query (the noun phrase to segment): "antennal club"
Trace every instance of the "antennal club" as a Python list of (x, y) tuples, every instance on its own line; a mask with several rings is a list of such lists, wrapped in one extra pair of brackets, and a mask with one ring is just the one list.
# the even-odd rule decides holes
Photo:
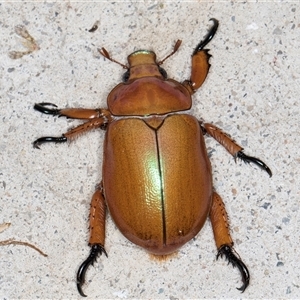
[(163, 64), (163, 62), (175, 53), (176, 53), (180, 46), (182, 42), (182, 40), (177, 40), (177, 41), (174, 47), (172, 52), (162, 60), (157, 63), (159, 65)]
[(116, 63), (120, 65), (125, 69), (129, 69), (129, 67), (117, 61), (112, 58), (111, 57), (107, 50), (103, 47), (100, 49), (98, 49), (98, 52), (103, 56), (111, 61)]

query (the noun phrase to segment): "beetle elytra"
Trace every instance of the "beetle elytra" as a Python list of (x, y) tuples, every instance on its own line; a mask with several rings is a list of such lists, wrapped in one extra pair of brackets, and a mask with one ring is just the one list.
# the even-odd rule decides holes
[(107, 100), (107, 108), (92, 109), (74, 108), (58, 109), (53, 103), (43, 103), (35, 104), (34, 108), (42, 113), (70, 118), (88, 120), (84, 123), (58, 137), (42, 137), (34, 141), (34, 147), (38, 148), (42, 144), (48, 142), (63, 143), (89, 130), (98, 128), (106, 130), (103, 161), (103, 178), (92, 198), (90, 212), (90, 235), (89, 244), (91, 248), (89, 256), (81, 265), (77, 274), (77, 287), (80, 294), (85, 297), (82, 288), (88, 267), (95, 262), (96, 258), (103, 253), (107, 256), (104, 246), (106, 209), (110, 212), (112, 218), (119, 229), (127, 239), (156, 255), (167, 255), (175, 251), (198, 234), (206, 220), (210, 219), (218, 252), (217, 257), (223, 256), (240, 271), (243, 284), (239, 289), (243, 292), (249, 284), (250, 277), (247, 267), (235, 252), (229, 230), (228, 219), (223, 201), (213, 188), (211, 167), (206, 150), (204, 139), (205, 134), (212, 136), (219, 143), (235, 158), (256, 164), (272, 176), (271, 170), (265, 163), (255, 157), (247, 156), (236, 142), (214, 125), (200, 121), (186, 112), (193, 106), (191, 97), (202, 84), (207, 76), (210, 67), (208, 50), (204, 49), (216, 33), (219, 22), (215, 19), (211, 19), (213, 24), (205, 38), (197, 46), (192, 55), (191, 78), (180, 83), (172, 79), (168, 79), (166, 72), (160, 67), (164, 60), (175, 53), (182, 42), (178, 40), (171, 54), (161, 61), (157, 61), (155, 53), (147, 50), (140, 50), (128, 55), (128, 65), (124, 65), (114, 60), (104, 48), (98, 51), (107, 59), (116, 62), (126, 69), (123, 79), (109, 94)]

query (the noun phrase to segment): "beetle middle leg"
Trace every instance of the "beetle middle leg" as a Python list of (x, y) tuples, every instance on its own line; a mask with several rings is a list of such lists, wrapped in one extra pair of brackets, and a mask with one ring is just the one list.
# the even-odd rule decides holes
[(235, 252), (233, 248), (233, 242), (229, 232), (229, 227), (227, 215), (224, 204), (220, 196), (215, 192), (213, 194), (213, 201), (210, 213), (210, 218), (212, 225), (216, 244), (218, 251), (217, 260), (219, 256), (223, 257), (224, 256), (233, 266), (238, 268), (241, 274), (242, 278), (243, 285), (239, 288), (243, 293), (249, 284), (250, 277), (249, 272), (246, 266), (243, 262)]
[(236, 158), (240, 158), (242, 160), (247, 163), (253, 163), (257, 165), (259, 167), (267, 172), (270, 177), (272, 177), (272, 172), (271, 170), (264, 162), (257, 158), (246, 155), (243, 151), (243, 148), (240, 146), (224, 132), (220, 129), (214, 125), (207, 123), (202, 123), (201, 126), (203, 130), (203, 132), (207, 133), (220, 143), (234, 158), (236, 161)]
[(107, 256), (107, 254), (104, 248), (105, 236), (105, 229), (106, 209), (105, 198), (104, 200), (102, 182), (97, 188), (92, 198), (89, 217), (90, 221), (90, 227), (89, 225), (90, 233), (89, 246), (91, 246), (91, 250), (89, 255), (87, 259), (82, 263), (78, 270), (77, 275), (77, 289), (81, 296), (86, 297), (82, 290), (82, 286), (85, 280), (85, 274), (89, 266), (92, 265), (96, 261), (97, 257), (103, 253)]

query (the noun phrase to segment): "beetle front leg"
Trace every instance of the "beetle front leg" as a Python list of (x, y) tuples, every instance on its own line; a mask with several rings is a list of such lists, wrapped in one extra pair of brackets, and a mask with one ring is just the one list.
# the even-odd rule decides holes
[[(38, 148), (39, 150), (39, 146), (44, 143), (50, 142), (61, 143), (66, 142), (73, 139), (79, 135), (84, 133), (93, 129), (101, 128), (102, 129), (106, 129), (107, 125), (111, 120), (112, 119), (110, 113), (106, 113), (106, 115), (102, 115), (101, 117), (97, 117), (92, 119), (89, 121), (70, 130), (59, 137), (42, 137), (34, 141), (33, 144), (34, 148)], [(103, 111), (108, 112), (107, 110), (103, 110)]]
[(85, 281), (85, 274), (89, 266), (92, 265), (96, 261), (97, 257), (103, 253), (107, 256), (107, 254), (104, 248), (105, 236), (105, 228), (106, 208), (105, 199), (104, 199), (102, 183), (101, 183), (95, 192), (92, 198), (89, 217), (90, 221), (90, 227), (89, 225), (90, 233), (89, 246), (91, 246), (91, 250), (89, 255), (87, 259), (81, 264), (77, 273), (77, 287), (78, 291), (81, 296), (86, 297), (82, 290), (82, 286)]
[(34, 105), (34, 109), (42, 113), (51, 115), (61, 117), (63, 116), (67, 118), (78, 119), (89, 119), (98, 118), (102, 116), (107, 115), (109, 114), (108, 110), (104, 109), (91, 109), (79, 108), (75, 108), (57, 109), (57, 105), (50, 103), (43, 102), (41, 103), (37, 103)]
[(272, 172), (271, 170), (264, 162), (257, 158), (246, 155), (242, 150), (244, 149), (240, 146), (232, 139), (225, 133), (220, 129), (214, 125), (207, 123), (202, 123), (201, 125), (204, 132), (207, 133), (220, 143), (234, 158), (236, 161), (236, 158), (240, 158), (242, 160), (247, 163), (253, 163), (257, 165), (259, 167), (267, 172), (270, 177), (272, 177)]
[(213, 18), (210, 20), (214, 23), (205, 37), (204, 40), (199, 43), (195, 49), (192, 56), (192, 64), (191, 75), (190, 80), (183, 81), (183, 85), (189, 90), (190, 94), (195, 93), (198, 88), (202, 85), (205, 80), (208, 73), (210, 67), (209, 60), (211, 56), (208, 52), (210, 50), (203, 49), (210, 41), (214, 36), (218, 28), (219, 22)]
[(241, 274), (242, 278), (243, 285), (239, 288), (243, 293), (249, 284), (250, 277), (249, 272), (246, 266), (243, 262), (235, 252), (233, 248), (233, 242), (229, 232), (229, 228), (228, 219), (224, 204), (220, 196), (215, 192), (213, 194), (213, 201), (210, 213), (210, 219), (212, 224), (214, 235), (215, 240), (218, 251), (217, 258), (225, 256), (229, 263), (238, 268)]

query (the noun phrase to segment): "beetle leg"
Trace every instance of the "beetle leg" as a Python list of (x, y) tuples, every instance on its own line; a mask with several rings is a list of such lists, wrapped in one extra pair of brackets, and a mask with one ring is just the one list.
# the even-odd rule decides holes
[(236, 158), (239, 158), (246, 163), (253, 163), (255, 164), (263, 170), (265, 170), (268, 174), (271, 178), (272, 176), (272, 172), (270, 168), (262, 161), (259, 159), (254, 157), (248, 156), (247, 155), (242, 152), (244, 151), (239, 151), (234, 158), (236, 161)]
[(242, 160), (247, 163), (253, 163), (260, 167), (262, 169), (266, 171), (271, 178), (272, 176), (272, 172), (270, 168), (262, 161), (259, 159), (254, 157), (248, 156), (242, 152), (243, 148), (240, 146), (231, 138), (224, 132), (220, 129), (214, 125), (207, 123), (201, 123), (201, 128), (203, 125), (204, 129), (204, 133), (205, 132), (211, 136), (221, 144), (234, 158), (236, 161), (236, 158), (240, 158)]
[(106, 116), (103, 116), (95, 118), (92, 119), (87, 122), (72, 129), (65, 133), (60, 137), (42, 137), (34, 141), (33, 144), (34, 148), (39, 148), (40, 145), (47, 142), (63, 143), (73, 139), (79, 135), (84, 133), (93, 129), (100, 128), (104, 130), (106, 129), (107, 125), (111, 119), (110, 115)]
[[(46, 102), (41, 102), (43, 103), (37, 103), (34, 105), (34, 109), (39, 111), (45, 114), (51, 114), (55, 116), (55, 115), (59, 115), (59, 111), (60, 111), (55, 104)], [(48, 108), (45, 106), (51, 106), (56, 108)]]
[[(37, 103), (34, 105), (34, 109), (37, 110), (42, 113), (46, 114), (50, 114), (54, 116), (62, 117), (63, 116), (68, 118), (77, 119), (89, 119), (98, 118), (105, 115), (109, 115), (109, 111), (105, 109), (93, 109), (75, 108), (57, 109), (57, 105), (50, 103), (42, 102), (44, 103)], [(50, 106), (55, 108), (50, 108), (46, 106)]]
[(103, 193), (102, 182), (95, 192), (92, 198), (89, 217), (90, 221), (90, 227), (89, 225), (90, 233), (89, 246), (91, 246), (91, 250), (89, 255), (87, 259), (81, 264), (77, 273), (77, 287), (78, 291), (81, 296), (86, 297), (82, 290), (82, 286), (85, 281), (85, 274), (89, 266), (92, 265), (96, 261), (97, 257), (103, 253), (107, 256), (107, 254), (104, 248), (105, 234), (106, 205)]
[(60, 137), (42, 137), (38, 139), (36, 139), (33, 143), (33, 147), (39, 149), (40, 149), (40, 145), (44, 143), (49, 142), (62, 143), (67, 141), (67, 138), (63, 135)]
[(208, 73), (210, 67), (209, 60), (211, 56), (208, 52), (210, 50), (203, 49), (210, 41), (214, 36), (218, 28), (219, 22), (215, 18), (210, 19), (214, 23), (205, 37), (204, 40), (199, 43), (195, 49), (192, 56), (192, 64), (191, 75), (190, 80), (183, 81), (183, 85), (189, 90), (190, 94), (193, 94), (203, 83)]
[(233, 243), (232, 239), (230, 235), (229, 228), (228, 219), (224, 204), (220, 196), (215, 192), (213, 194), (213, 200), (212, 207), (210, 213), (210, 219), (212, 224), (216, 245), (218, 249), (217, 260), (221, 255), (221, 257), (225, 256), (229, 263), (238, 268), (241, 274), (242, 278), (243, 285), (239, 289), (243, 293), (249, 284), (250, 277), (249, 272), (246, 266), (240, 258), (238, 254), (234, 251), (233, 247)]

